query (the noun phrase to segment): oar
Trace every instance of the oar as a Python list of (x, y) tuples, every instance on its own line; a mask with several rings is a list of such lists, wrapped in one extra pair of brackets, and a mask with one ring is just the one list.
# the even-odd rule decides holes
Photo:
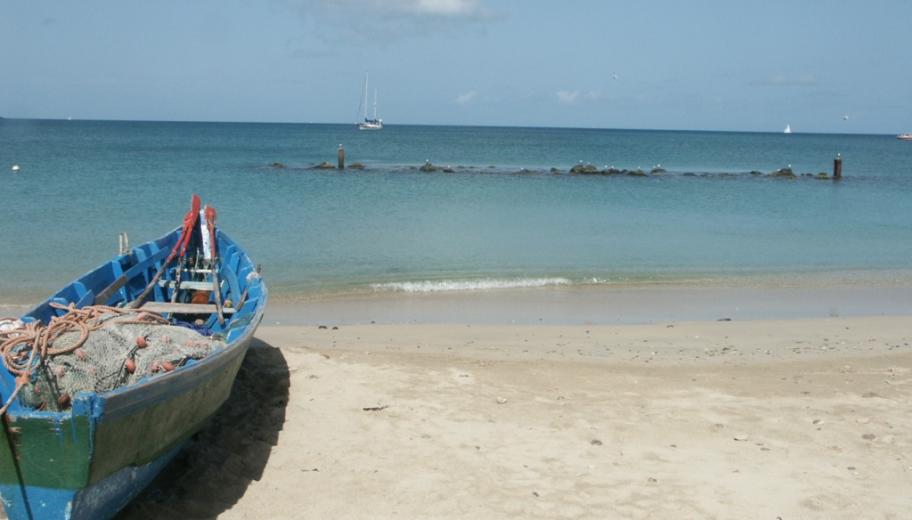
[(183, 225), (180, 237), (169, 255), (163, 263), (150, 282), (136, 299), (127, 306), (130, 308), (139, 308), (152, 290), (164, 273), (166, 268), (178, 255), (182, 257), (184, 256), (194, 228), (199, 217), (200, 205), (200, 198), (195, 193), (191, 200), (191, 208), (184, 218)]
[(122, 288), (129, 280), (126, 274), (123, 274), (108, 286), (96, 295), (94, 302), (95, 305), (105, 305), (114, 293)]
[(224, 319), (221, 300), (220, 285), (218, 276), (219, 260), (218, 262), (216, 239), (215, 224), (216, 212), (214, 208), (207, 206), (205, 209), (205, 216), (210, 237), (210, 248), (211, 256), (212, 276), (214, 288), (214, 298), (216, 307), (218, 322), (220, 325), (224, 325)]

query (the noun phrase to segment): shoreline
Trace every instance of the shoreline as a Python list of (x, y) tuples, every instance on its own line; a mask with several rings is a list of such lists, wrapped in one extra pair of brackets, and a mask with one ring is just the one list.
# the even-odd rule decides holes
[(720, 270), (715, 272), (694, 270), (671, 273), (651, 270), (650, 274), (620, 273), (604, 275), (585, 275), (556, 272), (545, 272), (528, 275), (517, 274), (483, 275), (457, 273), (447, 276), (416, 276), (377, 282), (360, 281), (327, 285), (321, 288), (301, 289), (299, 284), (282, 280), (277, 282), (271, 292), (271, 300), (287, 303), (405, 295), (471, 293), (479, 293), (525, 289), (550, 289), (554, 288), (624, 290), (659, 288), (685, 289), (690, 288), (803, 288), (812, 289), (840, 287), (912, 287), (912, 268), (884, 268), (880, 269), (805, 270), (740, 272)]
[(883, 315), (912, 315), (912, 286), (869, 286), (799, 287), (712, 287), (690, 286), (642, 286), (633, 288), (561, 286), (526, 289), (511, 289), (471, 292), (449, 292), (414, 294), (387, 293), (339, 298), (287, 301), (272, 299), (264, 319), (266, 325), (361, 324), (424, 324), (447, 323), (497, 324), (620, 324), (686, 321), (744, 320)]
[[(284, 298), (272, 290), (263, 325), (280, 325), (433, 324), (463, 323), (485, 325), (505, 324), (588, 325), (663, 323), (686, 321), (799, 319), (862, 316), (912, 315), (912, 284), (903, 283), (903, 279), (885, 277), (876, 281), (858, 279), (839, 284), (807, 283), (802, 285), (648, 284), (626, 285), (562, 285), (470, 291), (455, 290), (414, 293), (388, 291), (340, 295)], [(16, 316), (27, 312), (32, 304), (0, 304), (0, 316)]]
[[(510, 274), (481, 276), (464, 273), (455, 273), (449, 276), (422, 276), (377, 282), (360, 281), (305, 288), (298, 283), (282, 279), (271, 281), (267, 271), (265, 275), (270, 291), (270, 303), (285, 306), (301, 304), (334, 303), (357, 300), (366, 301), (440, 295), (455, 295), (463, 298), (468, 295), (505, 294), (538, 291), (636, 291), (665, 290), (678, 292), (688, 290), (700, 291), (708, 289), (723, 290), (840, 290), (853, 288), (872, 289), (882, 288), (887, 289), (912, 288), (912, 267), (886, 269), (800, 270), (785, 272), (766, 272), (740, 273), (720, 271), (714, 273), (698, 271), (684, 272), (673, 275), (659, 272), (648, 277), (628, 274), (617, 274), (605, 277), (573, 275), (565, 273), (548, 273), (529, 275)], [(50, 295), (52, 291), (42, 294), (37, 290), (16, 289), (0, 294), (0, 315), (6, 309), (23, 308), (37, 303)]]

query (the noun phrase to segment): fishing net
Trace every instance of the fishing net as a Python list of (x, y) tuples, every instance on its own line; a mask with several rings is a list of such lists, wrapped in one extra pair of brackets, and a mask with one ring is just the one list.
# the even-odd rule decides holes
[(0, 334), (4, 364), (17, 378), (22, 404), (38, 409), (61, 410), (70, 407), (72, 397), (81, 391), (105, 392), (136, 383), (144, 378), (171, 371), (191, 361), (204, 358), (217, 348), (224, 347), (225, 343), (216, 337), (205, 335), (189, 327), (173, 325), (157, 314), (106, 307), (75, 309), (70, 307), (66, 315), (51, 320), (47, 327), (34, 323)]

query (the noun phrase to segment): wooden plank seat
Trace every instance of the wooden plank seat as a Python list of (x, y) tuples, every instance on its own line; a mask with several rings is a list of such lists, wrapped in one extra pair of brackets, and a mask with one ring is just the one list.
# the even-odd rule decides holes
[[(183, 314), (210, 314), (215, 313), (217, 309), (215, 304), (198, 304), (180, 303), (158, 302), (147, 302), (140, 307), (140, 310), (164, 314), (166, 313)], [(233, 314), (237, 310), (233, 308), (222, 308), (223, 314)]]

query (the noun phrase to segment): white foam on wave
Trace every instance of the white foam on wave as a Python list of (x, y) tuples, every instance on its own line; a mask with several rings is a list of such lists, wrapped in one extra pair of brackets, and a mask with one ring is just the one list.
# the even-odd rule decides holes
[(411, 293), (426, 293), (460, 291), (477, 291), (522, 288), (535, 288), (553, 286), (569, 285), (573, 282), (568, 278), (557, 277), (552, 278), (476, 279), (450, 280), (435, 280), (377, 283), (370, 285), (376, 291), (391, 291)]

